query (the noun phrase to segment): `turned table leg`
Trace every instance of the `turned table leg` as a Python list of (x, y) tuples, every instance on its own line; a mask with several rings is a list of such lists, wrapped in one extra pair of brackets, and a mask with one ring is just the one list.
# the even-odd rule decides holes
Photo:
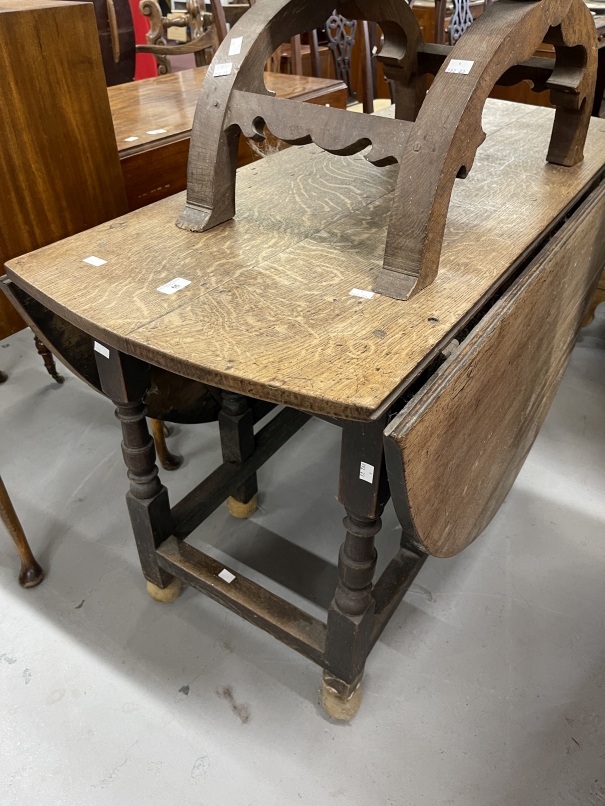
[(31, 588), (40, 584), (44, 578), (44, 572), (34, 557), (2, 479), (0, 477), (0, 518), (11, 536), (21, 561), (21, 570), (19, 576), (19, 584), (25, 588)]
[[(223, 402), (219, 417), (219, 423), (222, 453), (224, 462), (241, 463), (250, 458), (255, 450), (254, 420), (252, 411), (245, 396), (239, 394), (222, 391)], [(237, 518), (248, 518), (257, 510), (257, 477), (254, 473), (228, 498), (227, 503), (230, 514)]]
[(347, 423), (343, 429), (339, 499), (346, 509), (347, 515), (344, 520), (346, 535), (340, 550), (338, 563), (339, 579), (334, 599), (328, 612), (325, 664), (322, 683), (321, 701), (328, 714), (336, 719), (347, 720), (354, 716), (361, 704), (361, 685), (366, 659), (371, 648), (371, 636), (375, 605), (372, 586), (377, 556), (373, 540), (381, 527), (380, 516), (389, 497), (382, 441), (382, 434), (385, 424), (381, 419), (378, 423)]
[(58, 371), (55, 362), (54, 357), (51, 352), (41, 340), (36, 336), (34, 336), (34, 342), (37, 350), (44, 362), (45, 367), (47, 371), (57, 383), (64, 383), (64, 378)]
[(152, 432), (158, 459), (163, 469), (169, 471), (173, 471), (180, 467), (182, 463), (182, 458), (171, 453), (167, 446), (166, 437), (166, 429), (163, 421), (152, 418), (150, 418)]
[(149, 433), (146, 416), (147, 410), (143, 400), (150, 382), (148, 365), (132, 357), (108, 347), (109, 357), (104, 353), (95, 352), (102, 390), (115, 404), (117, 417), (121, 423), (123, 436), (122, 451), (130, 482), (130, 489), (126, 497), (131, 521), (143, 573), (148, 582), (147, 587), (149, 595), (158, 601), (169, 602), (177, 598), (182, 590), (182, 583), (160, 567), (157, 560), (156, 548), (170, 536), (173, 530), (167, 489), (161, 484), (155, 459), (154, 442)]

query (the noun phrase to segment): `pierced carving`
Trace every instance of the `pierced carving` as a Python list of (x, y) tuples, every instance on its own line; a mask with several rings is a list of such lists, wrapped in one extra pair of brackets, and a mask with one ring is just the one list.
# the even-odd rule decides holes
[(349, 89), (349, 101), (356, 101), (357, 97), (352, 88), (351, 73), (351, 56), (355, 40), (357, 21), (347, 19), (341, 15), (334, 12), (328, 19), (325, 25), (325, 29), (328, 39), (328, 46), (332, 53), (335, 66), (336, 78), (342, 80)]
[(462, 35), (470, 26), (473, 22), (473, 17), (470, 8), (470, 4), (469, 0), (453, 0), (454, 6), (454, 12), (451, 18), (449, 29), (450, 44), (454, 45)]

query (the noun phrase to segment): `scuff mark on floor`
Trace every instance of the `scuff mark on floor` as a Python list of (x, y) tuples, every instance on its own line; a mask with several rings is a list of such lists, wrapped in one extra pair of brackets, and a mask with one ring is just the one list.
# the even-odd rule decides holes
[(250, 720), (251, 716), (249, 706), (245, 704), (240, 704), (236, 703), (231, 685), (216, 689), (217, 696), (229, 703), (232, 709), (233, 713), (237, 715), (243, 724), (247, 724)]

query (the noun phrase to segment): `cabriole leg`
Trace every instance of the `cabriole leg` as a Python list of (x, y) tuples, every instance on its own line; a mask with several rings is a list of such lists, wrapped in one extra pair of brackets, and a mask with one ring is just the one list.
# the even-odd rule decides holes
[(116, 415), (121, 423), (123, 436), (122, 451), (130, 482), (130, 488), (126, 498), (135, 539), (144, 576), (148, 581), (148, 593), (159, 601), (174, 601), (182, 590), (182, 583), (162, 569), (157, 562), (156, 548), (173, 532), (168, 492), (160, 481), (156, 464), (154, 443), (149, 433), (146, 417), (147, 409), (142, 402), (149, 384), (149, 365), (109, 347), (109, 356), (95, 352), (103, 392), (116, 404)]
[[(223, 399), (219, 422), (222, 452), (224, 461), (241, 463), (247, 460), (255, 451), (254, 422), (253, 414), (244, 395), (223, 391), (222, 395)], [(227, 503), (230, 514), (237, 518), (248, 518), (257, 510), (257, 477), (254, 473), (228, 498)]]
[(40, 584), (44, 578), (44, 572), (35, 559), (2, 479), (0, 477), (0, 518), (11, 536), (21, 561), (21, 570), (19, 576), (19, 584), (25, 588), (31, 588)]
[(341, 456), (341, 475), (339, 497), (347, 512), (345, 519), (346, 537), (339, 554), (339, 580), (334, 599), (328, 612), (325, 666), (322, 683), (321, 702), (329, 715), (337, 719), (346, 720), (353, 717), (361, 705), (361, 685), (366, 659), (370, 649), (375, 605), (372, 588), (377, 556), (373, 540), (381, 527), (380, 516), (389, 497), (382, 443), (383, 420), (371, 424), (351, 423), (344, 426)]
[(62, 384), (64, 380), (63, 376), (58, 371), (55, 362), (54, 357), (51, 352), (41, 340), (36, 336), (34, 336), (34, 343), (39, 354), (42, 358), (46, 369), (56, 382)]

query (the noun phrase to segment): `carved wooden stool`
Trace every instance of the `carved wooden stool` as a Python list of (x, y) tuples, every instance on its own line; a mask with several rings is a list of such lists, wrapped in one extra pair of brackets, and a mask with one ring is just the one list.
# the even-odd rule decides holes
[[(380, 20), (386, 36), (381, 58), (396, 87), (395, 119), (297, 105), (271, 97), (265, 90), (261, 70), (276, 43), (319, 25), (331, 8), (320, 0), (261, 0), (234, 27), (215, 56), (200, 96), (191, 148), (188, 200), (179, 195), (9, 262), (3, 287), (68, 355), (76, 343), (81, 370), (117, 407), (130, 486), (127, 503), (143, 572), (153, 596), (172, 602), (185, 582), (264, 629), (323, 668), (321, 700), (330, 715), (348, 720), (359, 707), (366, 658), (428, 556), (449, 557), (466, 548), (485, 528), (511, 486), (547, 412), (605, 261), (605, 133), (595, 124), (587, 138), (596, 56), (589, 15), (581, 0), (494, 3), (451, 49), (424, 45), (408, 4), (365, 0), (340, 4), (337, 10), (352, 19)], [(345, 538), (338, 556), (339, 583), (324, 623), (188, 544), (187, 537), (228, 499), (233, 512), (250, 514), (256, 506), (257, 471), (313, 415), (342, 429), (339, 499), (344, 508)], [(174, 506), (161, 481), (145, 416), (152, 405), (170, 422), (188, 413), (190, 423), (218, 413), (223, 463)], [(550, 87), (557, 111), (485, 100), (495, 81), (511, 81), (521, 74)], [(265, 126), (290, 142), (302, 144), (240, 171), (235, 216), (235, 162), (240, 134), (261, 137)], [(378, 580), (374, 580), (381, 515), (391, 497), (402, 528), (401, 546)], [(555, 42), (558, 58), (550, 66), (528, 58), (545, 35)], [(88, 275), (82, 259), (94, 246), (105, 263), (102, 281)], [(256, 433), (253, 425), (277, 403), (286, 407)], [(434, 72), (437, 78), (423, 104), (423, 74)]]

